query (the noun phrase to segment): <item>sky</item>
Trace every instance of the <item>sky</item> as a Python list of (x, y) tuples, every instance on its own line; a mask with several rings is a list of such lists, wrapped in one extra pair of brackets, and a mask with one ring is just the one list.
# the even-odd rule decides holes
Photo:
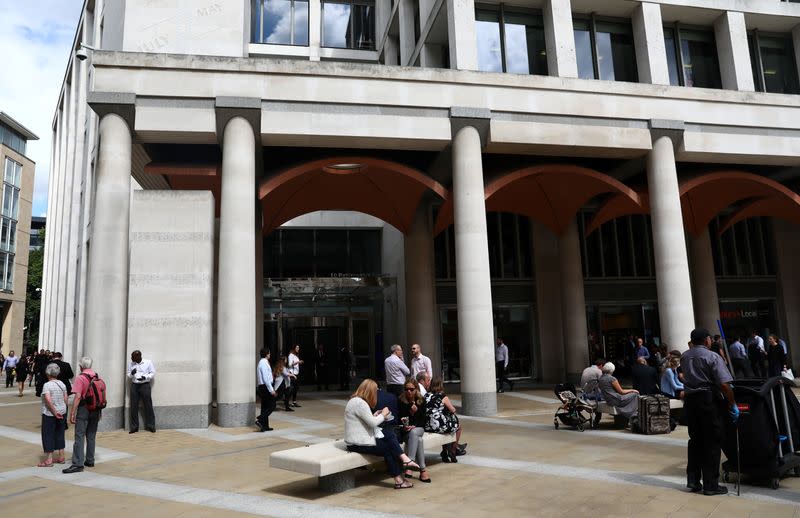
[(27, 154), (36, 164), (32, 216), (45, 216), (47, 208), (47, 191), (49, 171), (53, 117), (83, 3), (83, 0), (0, 0), (0, 109), (37, 135), (41, 140), (28, 142)]

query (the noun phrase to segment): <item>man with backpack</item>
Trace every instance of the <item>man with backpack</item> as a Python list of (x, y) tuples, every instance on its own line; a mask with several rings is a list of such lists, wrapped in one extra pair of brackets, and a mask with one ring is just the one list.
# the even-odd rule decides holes
[[(73, 387), (74, 399), (69, 418), (69, 422), (75, 425), (75, 435), (71, 466), (61, 471), (67, 474), (71, 473), (82, 472), (85, 467), (93, 467), (95, 463), (95, 438), (102, 410), (106, 403), (106, 389), (105, 384), (91, 368), (93, 360), (89, 357), (82, 357), (79, 363), (80, 375), (76, 377)], [(85, 456), (84, 453), (84, 439), (85, 441)]]

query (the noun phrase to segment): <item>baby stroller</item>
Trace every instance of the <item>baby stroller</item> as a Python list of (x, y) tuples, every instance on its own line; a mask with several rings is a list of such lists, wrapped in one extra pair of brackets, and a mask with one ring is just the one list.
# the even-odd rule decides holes
[(561, 405), (556, 411), (554, 415), (554, 425), (555, 429), (559, 429), (559, 421), (566, 425), (574, 427), (583, 432), (587, 427), (594, 428), (594, 416), (595, 410), (592, 405), (577, 395), (577, 391), (574, 385), (570, 383), (555, 384), (554, 393), (561, 403)]

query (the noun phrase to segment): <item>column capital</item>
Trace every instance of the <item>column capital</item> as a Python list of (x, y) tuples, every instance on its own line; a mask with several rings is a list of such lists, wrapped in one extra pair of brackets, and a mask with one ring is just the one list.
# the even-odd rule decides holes
[(484, 108), (454, 106), (450, 108), (449, 115), (451, 126), (451, 136), (455, 137), (458, 132), (463, 128), (467, 126), (472, 126), (477, 130), (480, 136), (482, 148), (487, 145), (489, 134), (491, 118), (491, 110)]
[(261, 127), (261, 99), (249, 97), (236, 97), (223, 96), (215, 98), (215, 105), (216, 127), (218, 141), (222, 146), (225, 127), (230, 120), (235, 117), (241, 117), (247, 120), (250, 124), (253, 130), (255, 136), (260, 135)]
[(132, 93), (118, 92), (105, 92), (93, 91), (88, 93), (87, 98), (87, 103), (97, 115), (101, 118), (109, 114), (116, 114), (123, 118), (127, 124), (130, 131), (133, 132), (135, 126), (136, 98), (136, 94)]
[(672, 140), (674, 146), (676, 147), (682, 142), (685, 129), (684, 121), (665, 119), (650, 119), (648, 122), (648, 128), (651, 134), (651, 138), (653, 142), (659, 138), (666, 136)]

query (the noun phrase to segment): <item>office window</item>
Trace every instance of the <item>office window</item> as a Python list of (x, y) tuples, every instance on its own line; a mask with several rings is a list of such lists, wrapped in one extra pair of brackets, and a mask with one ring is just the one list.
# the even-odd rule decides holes
[(607, 278), (614, 277), (651, 278), (654, 271), (654, 261), (651, 235), (649, 225), (649, 217), (643, 215), (623, 216), (605, 223), (589, 235), (585, 236), (585, 229), (592, 216), (592, 212), (582, 211), (578, 218), (579, 232), (582, 237), (581, 249), (584, 278)]
[(510, 10), (501, 4), (498, 8), (484, 8), (476, 9), (476, 35), (478, 51), (479, 70), (491, 72), (505, 72), (521, 74), (548, 75), (544, 30), (542, 18), (538, 15)]
[(574, 35), (579, 78), (617, 81), (638, 82), (634, 42), (631, 26), (629, 22), (603, 20), (592, 17), (587, 19), (577, 18), (573, 20)]
[[(532, 255), (531, 230), (529, 218), (509, 213), (490, 212), (486, 214), (488, 248), (491, 279), (524, 279), (531, 278), (533, 274)], [(454, 228), (452, 225), (436, 237), (434, 242), (435, 252), (435, 275), (437, 279), (455, 279), (455, 238)]]
[(309, 277), (322, 277), (345, 273), (377, 275), (381, 273), (381, 229), (308, 229), (282, 228), (274, 231), (264, 238), (263, 264), (265, 277), (274, 278)]
[(308, 32), (308, 19), (309, 5), (307, 0), (254, 0), (252, 10), (252, 42), (258, 43), (307, 46), (309, 41)]
[(22, 165), (6, 157), (4, 166), (2, 208), (0, 219), (0, 290), (13, 291), (14, 263), (17, 225), (19, 206), (19, 199)]
[(26, 139), (13, 130), (1, 124), (0, 125), (0, 144), (4, 144), (15, 151), (20, 154), (25, 155), (27, 142)]
[(762, 92), (795, 94), (800, 93), (800, 89), (793, 45), (792, 35), (768, 35), (762, 34), (754, 30), (748, 37), (755, 89)]
[(341, 2), (322, 2), (322, 46), (326, 47), (371, 50), (375, 50), (375, 1), (361, 0)]
[(667, 50), (668, 67), (671, 85), (711, 88), (721, 89), (721, 80), (715, 40), (713, 30), (688, 28), (677, 25), (675, 27), (664, 27), (665, 46)]
[(721, 217), (716, 217), (709, 225), (716, 276), (725, 277), (749, 277), (772, 276), (776, 274), (776, 267), (774, 263), (775, 249), (769, 218), (763, 217), (751, 218), (737, 223), (720, 235), (719, 230)]

